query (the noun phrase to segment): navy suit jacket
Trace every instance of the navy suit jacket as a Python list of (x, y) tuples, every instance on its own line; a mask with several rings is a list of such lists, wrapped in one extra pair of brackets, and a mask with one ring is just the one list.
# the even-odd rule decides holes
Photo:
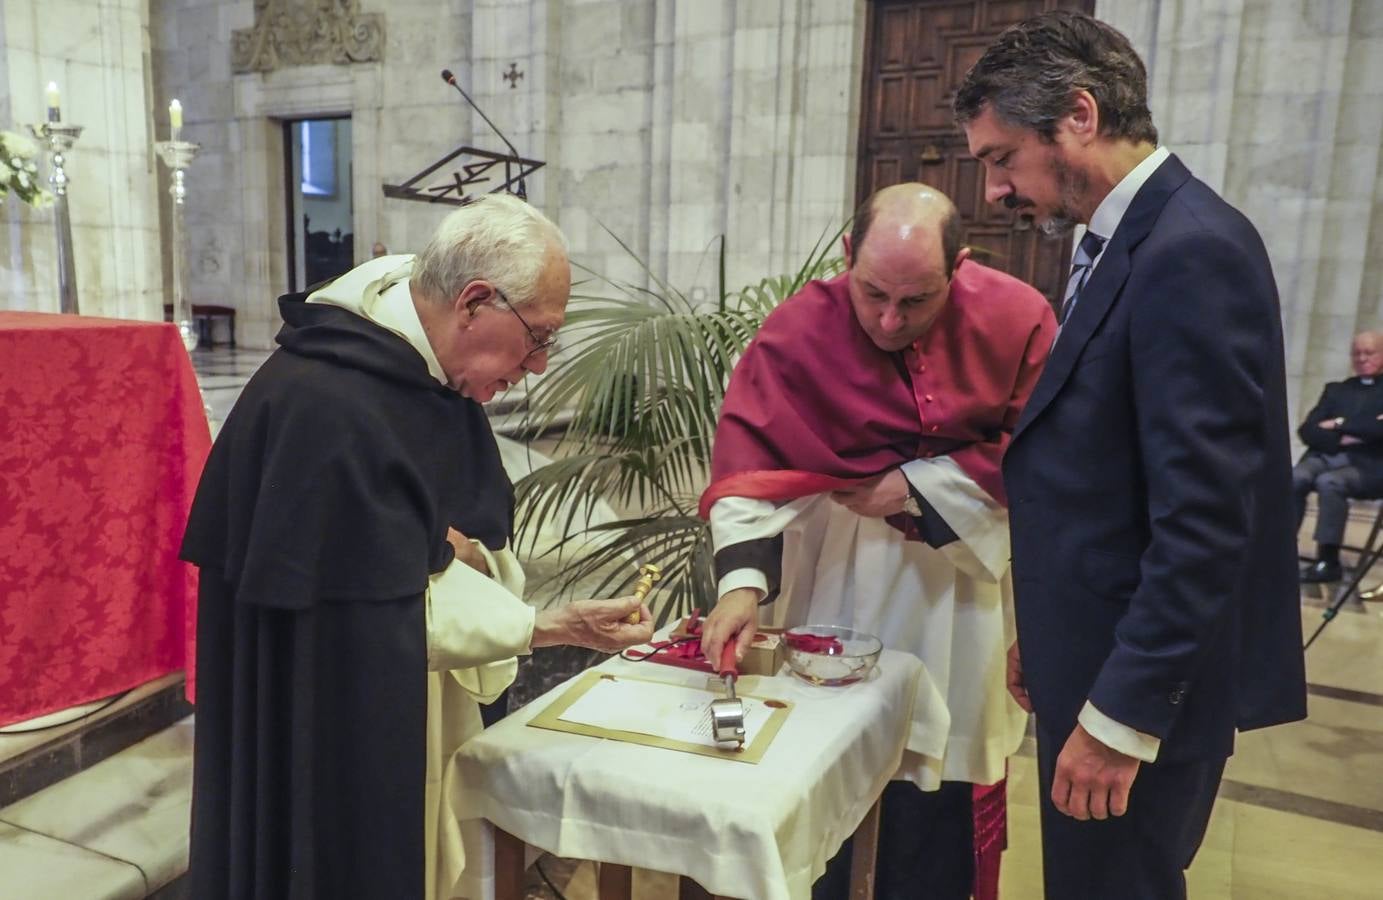
[(1017, 426), (1003, 466), (1010, 507), (1018, 637), (1027, 689), (1044, 732), (1066, 736), (1087, 699), (1112, 719), (1163, 740), (1158, 762), (1228, 756), (1236, 731), (1302, 719), (1306, 710), (1281, 320), (1275, 284), (1264, 246), (1252, 224), (1171, 156), (1143, 185), (1107, 244), (1054, 348)]

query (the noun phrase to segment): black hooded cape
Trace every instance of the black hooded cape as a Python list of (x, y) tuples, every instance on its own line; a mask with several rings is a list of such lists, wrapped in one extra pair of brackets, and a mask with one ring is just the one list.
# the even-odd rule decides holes
[(482, 407), (441, 386), (408, 342), (346, 309), (304, 302), (306, 294), (281, 297), (280, 347), (250, 380), (216, 440), (197, 492), (180, 555), (201, 568), (197, 630), (197, 694), (190, 874), (191, 894), (199, 900), (293, 898), (408, 900), (424, 896), (424, 801), (427, 674), (424, 596), (430, 575), (444, 569), (454, 556), (444, 537), (449, 525), (497, 550), (511, 533), (513, 494)]

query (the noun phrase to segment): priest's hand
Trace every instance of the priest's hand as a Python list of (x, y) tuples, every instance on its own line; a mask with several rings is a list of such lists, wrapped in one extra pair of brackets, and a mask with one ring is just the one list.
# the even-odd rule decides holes
[(1077, 724), (1057, 758), (1052, 788), (1052, 801), (1059, 812), (1080, 820), (1096, 819), (1103, 820), (1110, 816), (1122, 816), (1127, 811), (1130, 791), (1141, 762), (1102, 743)]
[(1007, 673), (1006, 680), (1009, 693), (1020, 708), (1029, 713), (1033, 713), (1033, 707), (1024, 683), (1020, 654), (1018, 645), (1015, 640), (1007, 651)]
[[(536, 613), (531, 646), (535, 648), (563, 644), (573, 645), (610, 653), (651, 641), (653, 632), (652, 616), (647, 606), (633, 595), (621, 598), (580, 600), (552, 609)], [(639, 624), (630, 624), (626, 619), (638, 612)]]
[(900, 469), (892, 469), (851, 489), (833, 492), (830, 498), (863, 518), (883, 518), (904, 512), (905, 503), (909, 497), (908, 482)]
[(491, 575), (488, 564), (484, 556), (468, 537), (456, 529), (448, 527), (447, 541), (452, 545), (456, 559), (487, 576)]
[(722, 651), (728, 641), (736, 641), (736, 661), (742, 660), (756, 634), (758, 602), (763, 592), (751, 587), (742, 587), (730, 591), (720, 598), (715, 607), (703, 622), (701, 645), (702, 654), (718, 672)]

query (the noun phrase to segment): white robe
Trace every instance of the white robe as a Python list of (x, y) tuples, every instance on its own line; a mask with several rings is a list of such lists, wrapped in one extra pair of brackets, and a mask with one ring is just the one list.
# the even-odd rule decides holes
[[(1027, 716), (1011, 699), (1005, 685), (1006, 650), (1014, 638), (1007, 513), (948, 457), (915, 460), (902, 467), (906, 477), (957, 535), (957, 540), (940, 548), (907, 539), (883, 520), (860, 517), (821, 494), (781, 504), (735, 497), (718, 500), (710, 512), (715, 549), (748, 540), (784, 534), (781, 596), (762, 610), (768, 624), (783, 626), (811, 623), (844, 625), (879, 636), (886, 647), (913, 653), (924, 663), (907, 751), (897, 776), (932, 791), (945, 779), (991, 785), (1005, 776), (1005, 759), (1019, 748)], [(762, 573), (742, 569), (725, 575), (719, 593), (744, 585), (765, 585)], [(950, 715), (937, 717), (934, 707), (939, 701)]]
[(449, 761), (464, 742), (483, 730), (478, 703), (492, 701), (513, 682), (517, 669), (516, 654), (528, 652), (532, 637), (535, 611), (520, 600), (524, 585), (523, 571), (508, 546), (496, 554), (475, 543), (486, 558), (493, 580), (457, 561), (431, 580), (427, 605), (429, 660), (425, 812), (426, 900), (451, 900), (465, 864), (465, 851), (457, 811), (452, 809), (446, 799), (455, 795), (454, 772)]

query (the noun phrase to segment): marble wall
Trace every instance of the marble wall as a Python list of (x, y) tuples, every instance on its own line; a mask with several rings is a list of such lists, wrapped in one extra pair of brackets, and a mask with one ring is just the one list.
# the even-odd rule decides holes
[[(147, 0), (0, 0), (0, 128), (27, 133), (27, 125), (45, 119), (45, 85), (55, 81), (62, 91), (63, 120), (86, 128), (68, 159), (69, 202), (80, 309), (86, 314), (149, 319), (162, 318), (163, 289), (158, 238), (159, 215), (148, 76), (149, 25)], [(53, 210), (34, 210), (13, 199), (0, 206), (0, 308), (56, 312), (59, 307)], [(46, 161), (40, 173), (47, 178)]]
[[(404, 180), (470, 136), (470, 121), (437, 75), (446, 66), (463, 76), (469, 68), (470, 3), (459, 0), (369, 0), (356, 4), (359, 13), (383, 18), (383, 43), (377, 60), (347, 64), (322, 63), (284, 66), (268, 72), (232, 73), (233, 33), (255, 27), (254, 0), (150, 0), (153, 42), (152, 77), (160, 96), (177, 94), (185, 102), (186, 137), (204, 148), (189, 173), (188, 225), (193, 302), (236, 306), (238, 341), (249, 346), (269, 347), (279, 323), (274, 299), (288, 287), (288, 234), (285, 204), (284, 123), (290, 120), (344, 114), (351, 116), (355, 257), (363, 261), (376, 240), (396, 250), (420, 246), (447, 209), (384, 199), (380, 185)], [(296, 4), (301, 11), (321, 4)]]
[(728, 279), (732, 287), (796, 267), (822, 233), (839, 227), (851, 209), (864, 12), (863, 0), (759, 0), (749, 3), (732, 0), (453, 0), (449, 3), (361, 0), (359, 11), (382, 16), (386, 38), (381, 60), (364, 63), (288, 67), (266, 73), (232, 74), (229, 64), (232, 31), (253, 26), (254, 3), (151, 0), (155, 93), (181, 96), (187, 110), (186, 137), (204, 145), (190, 176), (188, 211), (194, 301), (237, 306), (241, 342), (267, 346), (277, 322), (272, 299), (286, 285), (281, 122), (290, 118), (349, 112), (352, 116), (357, 259), (378, 239), (395, 252), (418, 248), (446, 209), (382, 198), (381, 183), (401, 181), (461, 143), (502, 151), (502, 140), (437, 75), (447, 66), (521, 154), (547, 162), (528, 182), (530, 198), (564, 227), (576, 261), (607, 276), (647, 284), (647, 276), (615, 238), (623, 241), (659, 275), (695, 297), (709, 297), (718, 271), (711, 247), (720, 234), (729, 242)]
[[(732, 287), (796, 266), (823, 230), (839, 226), (851, 206), (863, 2), (762, 0), (751, 3), (716, 0), (689, 3), (672, 0), (474, 0), (470, 45), (470, 93), (521, 153), (547, 162), (529, 183), (529, 196), (565, 229), (576, 261), (610, 278), (648, 283), (636, 257), (687, 293), (704, 296), (714, 287), (716, 264), (708, 249), (723, 234), (730, 248), (727, 279)], [(501, 146), (481, 118), (472, 114), (472, 126), (481, 146)], [(517, 81), (503, 78), (510, 71), (523, 73)]]
[(821, 234), (841, 226), (852, 207), (864, 4), (837, 0), (736, 2), (732, 0), (621, 2), (614, 0), (538, 4), (560, 16), (547, 72), (556, 82), (545, 90), (549, 121), (546, 145), (554, 168), (543, 184), (548, 207), (569, 234), (578, 259), (607, 276), (645, 283), (636, 263), (611, 237), (618, 236), (661, 277), (693, 297), (709, 296), (717, 278), (713, 243), (723, 234), (727, 245), (727, 283), (731, 288), (797, 267)]
[[(852, 206), (866, 0), (358, 0), (343, 4), (382, 26), (380, 52), (364, 62), (280, 66), (272, 71), (232, 72), (234, 33), (254, 27), (256, 0), (0, 0), (0, 124), (37, 120), (47, 80), (64, 84), (70, 116), (89, 127), (73, 159), (78, 275), (86, 311), (155, 318), (161, 291), (159, 225), (167, 181), (148, 149), (155, 128), (166, 133), (166, 101), (177, 95), (187, 108), (185, 136), (204, 147), (189, 175), (188, 223), (192, 298), (237, 307), (241, 342), (268, 347), (278, 322), (273, 298), (288, 286), (283, 122), (304, 117), (351, 114), (356, 257), (364, 259), (376, 240), (396, 251), (418, 248), (447, 209), (383, 198), (381, 184), (405, 179), (462, 143), (500, 151), (502, 142), (437, 76), (448, 67), (522, 154), (547, 162), (529, 181), (530, 198), (565, 228), (577, 262), (609, 277), (647, 285), (649, 277), (615, 239), (692, 298), (710, 298), (716, 280), (715, 239), (725, 235), (730, 287), (796, 267), (820, 235), (842, 224)], [(1153, 110), (1167, 144), (1254, 220), (1264, 235), (1282, 290), (1294, 419), (1328, 380), (1346, 373), (1348, 336), (1360, 328), (1383, 326), (1379, 284), (1383, 282), (1383, 5), (1367, 0), (1097, 0), (1096, 13), (1128, 32), (1149, 64)], [(1, 211), (0, 306), (49, 310), (57, 305), (50, 215), (9, 204)], [(273, 0), (268, 6), (308, 10), (309, 0)]]
[(1126, 31), (1150, 67), (1152, 109), (1164, 142), (1258, 226), (1272, 259), (1282, 299), (1292, 417), (1295, 423), (1314, 402), (1324, 382), (1348, 375), (1350, 336), (1358, 330), (1383, 327), (1383, 182), (1380, 178), (1380, 142), (1383, 138), (1383, 5), (1370, 0), (1097, 0), (1096, 14)]

